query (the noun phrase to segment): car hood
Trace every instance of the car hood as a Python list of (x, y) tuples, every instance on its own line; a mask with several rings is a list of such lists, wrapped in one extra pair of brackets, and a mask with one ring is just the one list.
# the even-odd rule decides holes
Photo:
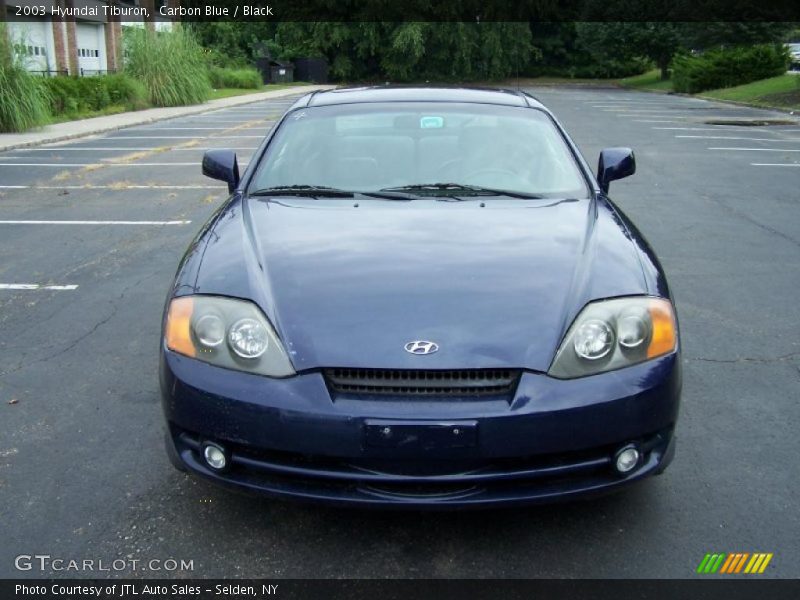
[[(460, 202), (428, 200), (400, 201), (281, 198), (239, 200), (226, 208), (195, 250), (203, 255), (193, 292), (249, 297), (260, 305), (277, 330), (297, 370), (330, 367), (454, 369), (508, 367), (546, 371), (569, 324), (586, 302), (596, 298), (649, 293), (635, 236), (611, 205), (602, 200), (516, 200), (476, 199)], [(406, 353), (405, 344), (417, 340), (434, 341), (439, 352), (423, 356)]]

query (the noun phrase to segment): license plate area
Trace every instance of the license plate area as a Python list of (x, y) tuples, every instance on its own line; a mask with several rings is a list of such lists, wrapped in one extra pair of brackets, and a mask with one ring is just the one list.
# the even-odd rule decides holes
[(368, 447), (422, 449), (428, 450), (473, 447), (477, 445), (477, 421), (472, 420), (466, 421), (426, 422), (370, 419), (365, 421), (365, 442)]

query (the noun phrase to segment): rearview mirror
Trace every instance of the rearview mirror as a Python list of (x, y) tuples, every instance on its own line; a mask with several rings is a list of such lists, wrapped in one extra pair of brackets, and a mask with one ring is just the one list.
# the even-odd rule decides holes
[(232, 193), (238, 185), (240, 178), (236, 154), (233, 151), (224, 149), (207, 150), (203, 156), (202, 169), (203, 174), (211, 178), (227, 182), (229, 193)]
[(616, 180), (627, 177), (634, 174), (636, 169), (635, 157), (632, 149), (621, 147), (619, 148), (607, 148), (601, 151), (599, 159), (597, 178), (599, 185), (604, 193), (608, 193), (610, 181)]

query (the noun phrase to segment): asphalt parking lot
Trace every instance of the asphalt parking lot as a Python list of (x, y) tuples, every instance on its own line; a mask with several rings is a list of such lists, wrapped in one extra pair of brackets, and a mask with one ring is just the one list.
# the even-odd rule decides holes
[[(541, 88), (533, 92), (559, 116), (593, 166), (601, 147), (630, 145), (637, 152), (638, 174), (612, 185), (611, 196), (641, 229), (661, 258), (676, 298), (683, 340), (684, 389), (677, 459), (666, 473), (623, 494), (590, 501), (527, 509), (457, 513), (372, 512), (294, 505), (232, 494), (174, 471), (164, 455), (157, 369), (161, 310), (178, 261), (194, 234), (226, 197), (225, 185), (201, 177), (200, 161), (204, 148), (233, 147), (244, 164), (267, 130), (293, 100), (285, 98), (215, 111), (59, 144), (0, 153), (0, 540), (0, 577), (83, 576), (164, 576), (165, 571), (80, 572), (16, 571), (13, 558), (21, 554), (44, 554), (67, 559), (192, 559), (194, 569), (171, 574), (186, 577), (691, 577), (706, 552), (773, 552), (765, 577), (800, 577), (800, 460), (800, 302), (800, 118), (681, 97), (596, 88)], [(769, 126), (719, 125), (712, 122), (771, 118), (789, 122)]]

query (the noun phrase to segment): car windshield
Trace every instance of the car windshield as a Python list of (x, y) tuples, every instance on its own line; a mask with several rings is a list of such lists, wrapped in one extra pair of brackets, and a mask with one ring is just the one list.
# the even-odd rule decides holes
[[(475, 104), (406, 102), (323, 106), (296, 110), (282, 124), (271, 141), (249, 188), (250, 194), (271, 188), (294, 188), (294, 195), (302, 194), (298, 187), (329, 188), (340, 191), (371, 192), (390, 190), (418, 195), (446, 196), (501, 195), (505, 190), (519, 197), (580, 198), (588, 196), (588, 189), (576, 161), (553, 122), (544, 112), (530, 108)], [(331, 197), (322, 193), (317, 198)]]

